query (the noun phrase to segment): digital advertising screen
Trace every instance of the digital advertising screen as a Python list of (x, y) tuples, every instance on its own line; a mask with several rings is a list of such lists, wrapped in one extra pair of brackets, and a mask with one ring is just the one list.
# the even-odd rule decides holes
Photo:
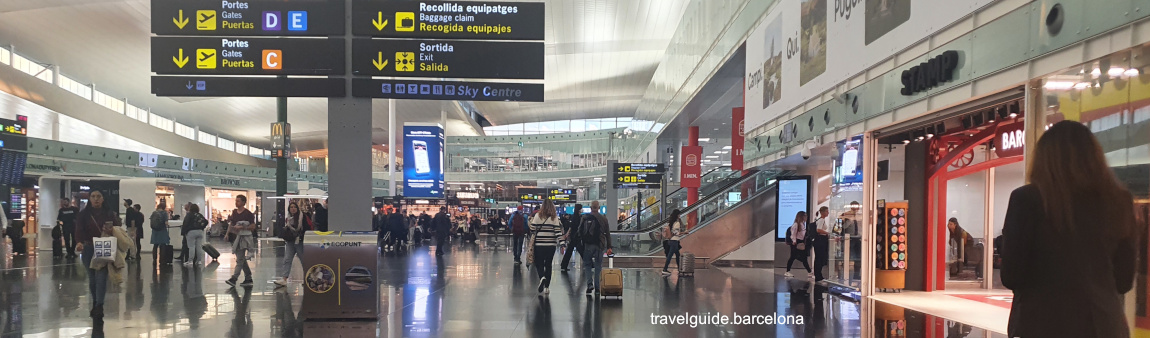
[(837, 159), (836, 176), (835, 174), (836, 183), (841, 184), (861, 183), (863, 179), (862, 140), (862, 135), (837, 143), (839, 158)]
[(418, 124), (404, 124), (403, 155), (404, 160), (403, 169), (403, 195), (407, 197), (424, 198), (443, 198), (445, 185), (443, 168), (444, 136), (443, 128), (437, 124), (422, 125)]
[[(809, 197), (811, 180), (810, 176), (799, 176), (795, 177), (790, 177), (780, 178), (778, 182), (776, 205), (777, 214), (776, 233), (778, 239), (783, 241), (786, 237), (786, 233), (794, 222), (798, 212), (809, 212), (810, 202)], [(808, 223), (810, 218), (808, 215)]]

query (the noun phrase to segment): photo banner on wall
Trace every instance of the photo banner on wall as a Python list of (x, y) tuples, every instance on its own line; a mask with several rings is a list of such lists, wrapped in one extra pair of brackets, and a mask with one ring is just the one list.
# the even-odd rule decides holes
[(444, 198), (444, 173), (443, 169), (444, 135), (443, 128), (437, 124), (404, 124), (403, 150), (403, 195), (407, 197), (428, 198)]
[(738, 171), (744, 170), (744, 160), (743, 153), (744, 149), (745, 125), (745, 116), (744, 107), (737, 107), (732, 109), (732, 129), (731, 133), (732, 137), (730, 155), (731, 153), (731, 170)]
[(701, 161), (703, 148), (700, 146), (683, 146), (681, 152), (681, 170), (680, 186), (687, 188), (699, 188), (701, 185)]
[(772, 120), (858, 74), (944, 28), (988, 4), (994, 0), (867, 0), (845, 1), (819, 0), (783, 1), (773, 9), (746, 40), (746, 68), (745, 81), (746, 123), (752, 129)]

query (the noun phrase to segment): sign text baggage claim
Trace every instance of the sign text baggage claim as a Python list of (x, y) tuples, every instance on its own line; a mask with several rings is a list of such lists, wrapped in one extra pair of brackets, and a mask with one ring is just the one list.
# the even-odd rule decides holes
[(517, 6), (501, 6), (477, 5), (463, 6), (456, 4), (429, 5), (421, 2), (420, 7), (420, 31), (449, 33), (456, 32), (465, 32), (479, 34), (506, 34), (512, 32), (512, 27), (501, 25), (470, 25), (448, 24), (452, 22), (472, 22), (476, 21), (474, 16), (466, 14), (447, 15), (427, 14), (422, 12), (446, 12), (484, 14), (514, 14), (518, 12)]
[[(222, 60), (221, 67), (226, 68), (255, 68), (255, 64), (254, 61), (244, 60), (229, 60), (232, 59), (239, 59), (243, 58), (243, 52), (234, 50), (223, 49), (220, 53)], [(240, 40), (236, 40), (222, 39), (222, 48), (249, 48), (250, 45), (248, 41)]]
[(448, 65), (439, 63), (425, 63), (421, 61), (434, 61), (434, 52), (454, 53), (454, 47), (448, 43), (428, 44), (424, 43), (420, 43), (420, 71), (435, 72), (445, 72), (449, 71)]

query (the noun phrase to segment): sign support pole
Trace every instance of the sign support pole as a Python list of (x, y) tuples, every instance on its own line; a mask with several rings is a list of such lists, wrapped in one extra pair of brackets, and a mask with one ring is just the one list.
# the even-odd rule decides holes
[[(388, 150), (388, 166), (389, 188), (388, 192), (392, 197), (398, 196), (395, 176), (397, 171), (396, 166), (397, 162), (395, 156), (395, 146), (397, 143), (402, 144), (402, 141), (397, 142), (396, 137), (396, 118), (395, 99), (388, 99), (388, 140), (387, 144)], [(399, 203), (399, 201), (394, 201), (395, 203)]]
[[(286, 156), (280, 156), (276, 158), (276, 196), (285, 196), (287, 193), (287, 160)], [(276, 217), (274, 228), (276, 235), (283, 226), (284, 215), (286, 215), (286, 209), (285, 204), (286, 200), (277, 198), (275, 207)], [(287, 123), (288, 119), (287, 108), (287, 97), (276, 97), (277, 122), (283, 123)], [(284, 150), (285, 155), (290, 150)], [(281, 75), (280, 78), (286, 78)]]
[[(604, 184), (606, 191), (606, 217), (612, 229), (616, 229), (618, 221), (617, 217), (619, 213), (619, 206), (618, 189), (615, 188), (614, 182)], [(615, 160), (608, 160), (607, 168), (614, 168), (617, 161)], [(609, 179), (612, 175), (608, 175)]]

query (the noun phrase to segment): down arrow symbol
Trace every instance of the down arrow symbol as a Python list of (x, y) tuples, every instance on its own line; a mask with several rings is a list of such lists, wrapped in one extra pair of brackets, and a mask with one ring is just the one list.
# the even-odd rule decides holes
[(190, 80), (186, 86), (187, 89), (190, 90), (194, 87), (191, 81)]

